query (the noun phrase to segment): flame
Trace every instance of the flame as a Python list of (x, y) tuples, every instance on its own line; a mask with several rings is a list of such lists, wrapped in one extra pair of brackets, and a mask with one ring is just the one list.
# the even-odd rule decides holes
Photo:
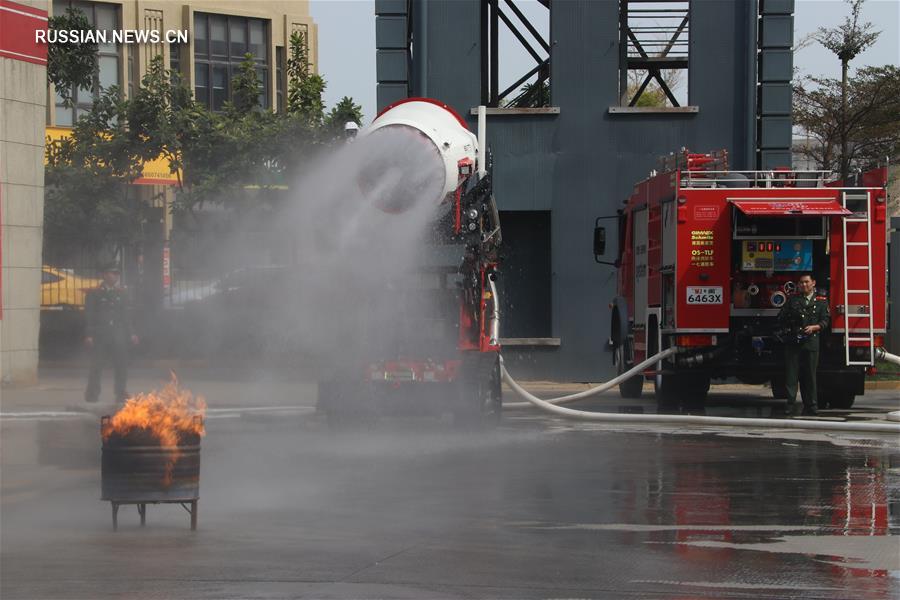
[(202, 396), (195, 397), (189, 390), (181, 389), (175, 373), (171, 371), (171, 379), (161, 390), (138, 394), (126, 400), (125, 405), (114, 415), (102, 423), (101, 432), (103, 440), (107, 441), (113, 435), (124, 437), (133, 432), (142, 431), (159, 440), (160, 446), (169, 449), (170, 455), (166, 465), (164, 484), (168, 486), (172, 480), (172, 471), (181, 453), (178, 447), (179, 438), (186, 434), (205, 436), (204, 419), (207, 404)]

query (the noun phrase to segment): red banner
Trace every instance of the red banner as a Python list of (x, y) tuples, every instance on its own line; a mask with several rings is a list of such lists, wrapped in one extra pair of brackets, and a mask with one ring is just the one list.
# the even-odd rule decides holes
[(0, 57), (12, 59), (42, 65), (47, 65), (47, 44), (38, 42), (34, 33), (38, 30), (47, 30), (48, 24), (47, 12), (7, 0), (0, 0)]

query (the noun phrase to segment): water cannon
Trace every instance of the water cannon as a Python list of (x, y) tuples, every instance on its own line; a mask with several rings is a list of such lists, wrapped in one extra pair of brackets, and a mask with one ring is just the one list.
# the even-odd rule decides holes
[[(485, 171), (479, 156), (479, 138), (470, 131), (462, 117), (451, 107), (441, 102), (426, 98), (407, 98), (385, 108), (370, 125), (360, 131), (358, 141), (369, 153), (356, 179), (360, 187), (384, 211), (390, 213), (402, 213), (421, 203), (436, 207), (443, 205), (449, 208), (459, 187), (477, 168), (481, 177)], [(483, 131), (483, 116), (479, 113), (479, 133)], [(403, 182), (396, 185), (385, 185), (386, 181)]]

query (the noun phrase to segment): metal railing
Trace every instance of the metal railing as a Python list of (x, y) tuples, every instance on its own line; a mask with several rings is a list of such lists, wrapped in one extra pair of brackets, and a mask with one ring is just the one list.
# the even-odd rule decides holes
[[(682, 188), (750, 187), (755, 188), (820, 188), (837, 178), (832, 171), (780, 171), (776, 170), (744, 171), (713, 170), (705, 171), (680, 170)], [(746, 178), (746, 185), (737, 185), (745, 182), (734, 176), (740, 176)]]

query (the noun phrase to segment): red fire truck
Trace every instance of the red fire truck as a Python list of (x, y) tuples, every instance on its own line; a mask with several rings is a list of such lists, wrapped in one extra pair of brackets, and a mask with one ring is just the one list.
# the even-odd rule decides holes
[[(849, 408), (864, 389), (865, 372), (874, 368), (875, 348), (882, 347), (886, 323), (887, 251), (886, 168), (876, 169), (845, 182), (834, 180), (829, 173), (781, 169), (745, 172), (729, 170), (726, 151), (698, 155), (684, 150), (663, 159), (660, 171), (639, 182), (616, 216), (597, 218), (594, 236), (595, 260), (618, 267), (617, 294), (611, 304), (610, 350), (619, 373), (669, 347), (681, 349), (649, 370), (619, 385), (623, 397), (639, 397), (645, 378), (652, 378), (659, 406), (670, 408), (680, 402), (703, 404), (712, 379), (733, 378), (746, 383), (770, 383), (775, 398), (784, 397), (782, 332), (776, 316), (792, 292), (800, 272), (812, 273), (817, 283), (817, 294), (827, 297), (831, 315), (831, 328), (822, 335), (818, 378), (820, 407)], [(618, 259), (605, 262), (606, 218), (618, 222)]]

